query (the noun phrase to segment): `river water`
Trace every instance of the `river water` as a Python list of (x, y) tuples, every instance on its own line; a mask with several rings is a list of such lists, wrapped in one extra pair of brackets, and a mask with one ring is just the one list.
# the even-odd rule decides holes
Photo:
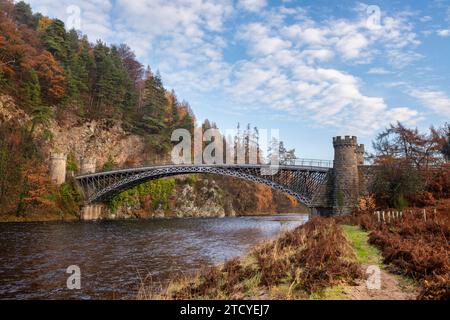
[[(202, 264), (212, 265), (220, 263), (229, 258), (244, 254), (250, 247), (268, 238), (272, 238), (305, 222), (309, 216), (300, 214), (217, 218), (196, 218), (87, 222), (6, 223), (0, 223), (0, 299), (120, 299), (135, 298), (142, 278), (151, 276), (152, 283), (162, 283), (178, 272), (187, 272), (197, 270)], [(70, 274), (65, 271), (72, 265), (79, 266), (81, 275), (81, 289), (68, 290), (66, 282)]]

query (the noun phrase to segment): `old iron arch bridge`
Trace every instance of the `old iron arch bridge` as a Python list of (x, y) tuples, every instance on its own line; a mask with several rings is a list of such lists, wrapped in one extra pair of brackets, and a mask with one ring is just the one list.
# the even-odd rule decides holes
[(364, 145), (358, 144), (356, 136), (333, 137), (334, 160), (330, 161), (298, 159), (279, 165), (275, 174), (267, 174), (271, 170), (269, 165), (261, 164), (256, 165), (248, 164), (172, 164), (147, 166), (135, 168), (128, 168), (102, 172), (84, 174), (76, 177), (77, 182), (82, 188), (87, 200), (87, 205), (106, 202), (116, 194), (147, 181), (182, 174), (197, 173), (216, 174), (234, 177), (264, 184), (291, 195), (308, 207), (312, 208), (312, 212), (324, 215), (350, 213), (356, 208), (359, 196), (367, 193), (372, 183), (374, 166), (365, 166), (364, 151)]
[[(147, 181), (172, 176), (193, 173), (215, 174), (239, 178), (267, 185), (275, 189), (289, 194), (305, 205), (311, 207), (315, 196), (320, 186), (326, 182), (328, 174), (332, 166), (332, 161), (297, 159), (287, 164), (280, 164), (274, 172), (268, 165), (234, 164), (169, 164), (120, 169), (103, 172), (91, 173), (77, 176), (76, 180), (82, 188), (88, 204), (106, 202), (117, 194)], [(276, 174), (266, 174), (271, 172)]]

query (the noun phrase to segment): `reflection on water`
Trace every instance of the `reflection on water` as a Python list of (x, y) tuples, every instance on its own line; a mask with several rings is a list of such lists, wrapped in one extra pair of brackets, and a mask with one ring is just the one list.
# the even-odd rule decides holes
[[(301, 224), (307, 220), (307, 215), (292, 214), (288, 215), (224, 218), (201, 218), (65, 223), (58, 222), (44, 223), (0, 223), (0, 299), (57, 299), (68, 298), (89, 299), (134, 298), (140, 283), (139, 276), (150, 274), (154, 282), (165, 282), (174, 272), (181, 271), (186, 272), (195, 270), (202, 264), (216, 264), (245, 252), (250, 246)], [(66, 286), (67, 277), (66, 268), (71, 265), (78, 265), (81, 270), (81, 290), (68, 290)]]

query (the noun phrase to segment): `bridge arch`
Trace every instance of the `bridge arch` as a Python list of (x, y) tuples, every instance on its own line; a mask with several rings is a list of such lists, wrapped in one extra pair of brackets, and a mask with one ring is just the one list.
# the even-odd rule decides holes
[(289, 166), (280, 166), (274, 175), (263, 174), (265, 170), (271, 170), (269, 166), (255, 165), (167, 165), (165, 166), (156, 166), (140, 168), (125, 169), (84, 175), (76, 177), (77, 180), (82, 187), (86, 196), (88, 203), (104, 202), (109, 200), (115, 195), (121, 192), (148, 181), (166, 177), (192, 173), (215, 174), (243, 179), (249, 181), (266, 185), (276, 190), (284, 192), (294, 197), (303, 204), (310, 207), (315, 193), (326, 178), (329, 168), (313, 167)]

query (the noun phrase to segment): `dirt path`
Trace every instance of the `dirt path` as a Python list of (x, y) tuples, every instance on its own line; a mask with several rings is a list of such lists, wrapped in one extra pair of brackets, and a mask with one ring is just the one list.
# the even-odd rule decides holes
[(344, 286), (342, 293), (346, 299), (359, 300), (408, 300), (415, 299), (418, 294), (418, 289), (411, 281), (401, 276), (395, 274), (389, 271), (389, 267), (382, 263), (383, 258), (378, 249), (368, 243), (368, 233), (355, 226), (342, 225), (342, 227), (348, 239), (354, 248), (357, 259), (361, 265), (362, 271), (366, 279), (358, 280), (356, 286)]
[[(378, 288), (369, 289), (370, 285), (373, 282), (369, 279), (374, 277), (373, 271), (366, 273), (368, 265), (362, 266), (363, 272), (368, 277), (364, 280), (360, 280), (356, 286), (349, 286), (344, 288), (343, 291), (347, 298), (353, 300), (413, 300), (418, 296), (418, 291), (416, 287), (408, 282), (400, 276), (393, 274), (382, 268), (380, 268), (380, 287)], [(366, 283), (369, 282), (369, 285)]]

